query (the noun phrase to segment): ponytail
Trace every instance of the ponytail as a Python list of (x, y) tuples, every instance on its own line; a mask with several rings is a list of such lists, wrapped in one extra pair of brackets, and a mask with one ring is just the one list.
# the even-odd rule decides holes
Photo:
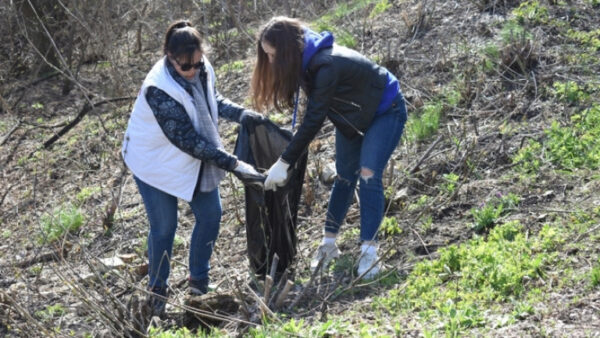
[(186, 20), (179, 20), (172, 23), (167, 29), (163, 46), (163, 52), (165, 55), (170, 54), (176, 58), (183, 56), (191, 57), (196, 50), (203, 52), (202, 45), (202, 38), (200, 34), (192, 25), (190, 21)]

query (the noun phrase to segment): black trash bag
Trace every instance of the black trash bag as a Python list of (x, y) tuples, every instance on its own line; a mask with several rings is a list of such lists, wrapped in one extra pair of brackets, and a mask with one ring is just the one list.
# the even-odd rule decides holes
[[(279, 188), (275, 191), (265, 191), (260, 187), (245, 185), (246, 228), (248, 253), (250, 263), (250, 267), (255, 274), (262, 276), (269, 274), (274, 253), (278, 254), (279, 260), (276, 271), (278, 277), (291, 265), (297, 251), (297, 243), (296, 226), (298, 206), (301, 194), (307, 160), (307, 151), (306, 151), (288, 171), (288, 180), (284, 186)], [(284, 151), (292, 136), (291, 132), (280, 128), (272, 122), (266, 119), (262, 120), (248, 119), (240, 128), (234, 152), (238, 158), (256, 167), (259, 171), (268, 170)]]

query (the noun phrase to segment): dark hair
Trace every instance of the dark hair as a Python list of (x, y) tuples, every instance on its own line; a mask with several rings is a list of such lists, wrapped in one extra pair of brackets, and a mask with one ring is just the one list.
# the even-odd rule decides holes
[[(304, 48), (304, 30), (301, 21), (291, 18), (279, 16), (271, 19), (261, 30), (257, 43), (257, 62), (255, 66), (251, 82), (251, 96), (255, 107), (259, 112), (272, 106), (279, 111), (286, 107), (293, 108), (294, 104), (294, 95), (301, 82), (302, 53)], [(263, 41), (274, 47), (276, 51), (273, 64), (269, 63), (268, 57), (261, 45)]]
[(202, 44), (203, 42), (200, 34), (192, 25), (188, 20), (179, 20), (172, 23), (167, 30), (165, 37), (163, 48), (163, 52), (165, 55), (169, 54), (174, 58), (179, 59), (182, 57), (188, 60), (191, 60), (195, 51), (203, 52)]

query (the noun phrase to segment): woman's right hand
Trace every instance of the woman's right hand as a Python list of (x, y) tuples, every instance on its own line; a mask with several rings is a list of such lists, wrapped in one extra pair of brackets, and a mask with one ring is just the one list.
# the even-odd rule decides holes
[(239, 179), (246, 185), (253, 185), (262, 187), (264, 182), (266, 178), (266, 175), (260, 173), (252, 166), (244, 161), (238, 160), (236, 167), (233, 170), (233, 174)]

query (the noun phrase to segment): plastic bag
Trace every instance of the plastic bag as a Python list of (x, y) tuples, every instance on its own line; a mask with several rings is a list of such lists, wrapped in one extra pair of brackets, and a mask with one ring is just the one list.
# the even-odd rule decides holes
[[(276, 272), (279, 277), (292, 263), (297, 251), (297, 245), (296, 226), (298, 206), (300, 199), (307, 159), (306, 151), (288, 171), (288, 180), (284, 187), (280, 187), (275, 191), (265, 191), (261, 188), (245, 185), (245, 209), (248, 255), (251, 269), (259, 276), (263, 276), (269, 273), (274, 254), (278, 253), (279, 261)], [(284, 151), (292, 136), (291, 132), (280, 128), (269, 120), (249, 120), (240, 127), (234, 152), (237, 157), (261, 170), (268, 170)]]

